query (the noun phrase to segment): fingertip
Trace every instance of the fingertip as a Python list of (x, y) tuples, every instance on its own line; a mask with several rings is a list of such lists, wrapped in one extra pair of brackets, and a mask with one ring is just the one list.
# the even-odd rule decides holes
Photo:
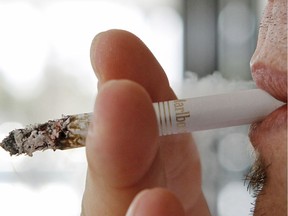
[(147, 216), (145, 215), (154, 216), (164, 215), (167, 216), (184, 216), (185, 214), (184, 209), (181, 204), (180, 202), (173, 193), (166, 189), (160, 188), (156, 188), (149, 190), (145, 190), (139, 193), (132, 202), (126, 214), (126, 216)]

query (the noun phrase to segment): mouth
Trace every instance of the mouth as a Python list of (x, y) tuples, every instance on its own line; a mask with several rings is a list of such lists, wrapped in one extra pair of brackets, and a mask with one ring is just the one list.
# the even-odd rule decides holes
[(263, 18), (260, 25), (257, 47), (253, 56), (252, 57), (250, 62), (253, 79), (258, 87), (264, 90), (280, 101), (286, 103), (285, 105), (276, 110), (266, 117), (263, 121), (252, 124), (250, 131), (250, 138), (254, 147), (259, 147), (260, 144), (267, 141), (280, 130), (287, 130), (287, 4), (284, 0), (282, 1), (269, 1), (265, 9)]
[(257, 62), (252, 65), (252, 76), (258, 87), (264, 90), (270, 94), (277, 99), (285, 103), (283, 106), (274, 111), (270, 114), (262, 121), (253, 123), (250, 128), (250, 132), (249, 134), (251, 142), (255, 149), (259, 150), (259, 146), (269, 140), (273, 135), (278, 133), (278, 131), (282, 131), (287, 130), (287, 72), (281, 72), (272, 69), (261, 63)]

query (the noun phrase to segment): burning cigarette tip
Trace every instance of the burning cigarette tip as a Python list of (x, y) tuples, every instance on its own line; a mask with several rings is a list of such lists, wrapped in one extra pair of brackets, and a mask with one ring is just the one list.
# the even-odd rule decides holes
[(10, 154), (10, 155), (14, 155), (19, 153), (18, 149), (16, 145), (14, 136), (13, 135), (11, 131), (10, 133), (0, 144), (1, 147), (5, 150), (11, 153)]
[(59, 149), (61, 150), (74, 148), (81, 147), (85, 145), (85, 140), (89, 123), (90, 114), (82, 114), (78, 115), (68, 115), (56, 120), (51, 120), (45, 123), (41, 124), (30, 125), (23, 129), (16, 129), (10, 132), (9, 134), (0, 144), (1, 147), (10, 153), (11, 156), (14, 155), (26, 154), (32, 156), (35, 151), (39, 151), (49, 149), (55, 150)]

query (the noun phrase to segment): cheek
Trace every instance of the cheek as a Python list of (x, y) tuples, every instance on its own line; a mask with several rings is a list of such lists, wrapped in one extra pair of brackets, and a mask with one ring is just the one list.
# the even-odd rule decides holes
[(266, 181), (263, 188), (256, 201), (255, 211), (255, 215), (286, 215), (287, 209), (287, 131), (281, 131), (269, 135), (269, 139), (262, 139), (263, 144), (265, 144), (265, 148), (258, 149), (260, 153), (264, 159), (266, 164), (264, 165), (268, 166), (266, 173)]
[(287, 181), (273, 181), (279, 179), (280, 177), (278, 178), (275, 176), (270, 178), (268, 177), (267, 183), (265, 185), (263, 189), (257, 198), (255, 206), (255, 210), (254, 214), (255, 216), (266, 215), (286, 215), (287, 211)]
[(268, 165), (271, 164), (275, 165), (274, 164), (278, 167), (287, 167), (287, 130), (284, 128), (277, 131), (273, 130), (275, 131), (268, 133), (263, 133), (262, 139), (260, 140), (261, 144), (258, 149), (259, 152), (262, 156)]
[[(266, 155), (266, 159), (270, 166), (268, 170), (268, 176), (273, 184), (275, 188), (280, 187), (283, 185), (287, 185), (287, 132), (282, 131), (279, 135), (272, 140), (270, 148), (268, 148), (262, 153)], [(282, 190), (284, 193), (283, 189), (283, 187)], [(270, 154), (269, 152), (270, 149)], [(286, 189), (285, 192), (286, 194)]]
[(287, 130), (282, 130), (273, 134), (267, 139), (265, 144), (266, 148), (263, 148), (260, 153), (263, 157), (267, 166), (268, 166), (267, 171), (267, 180), (265, 185), (264, 194), (267, 195), (267, 199), (273, 200), (274, 203), (276, 199), (281, 203), (286, 204), (282, 201), (287, 199), (287, 142)]

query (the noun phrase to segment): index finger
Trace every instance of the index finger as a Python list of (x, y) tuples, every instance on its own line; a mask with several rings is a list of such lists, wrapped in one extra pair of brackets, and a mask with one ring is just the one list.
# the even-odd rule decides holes
[[(153, 102), (167, 100), (171, 100), (177, 98), (170, 87), (166, 74), (152, 53), (141, 40), (131, 33), (123, 30), (110, 30), (97, 35), (94, 39), (91, 46), (91, 62), (94, 69), (95, 73), (98, 78), (100, 85), (105, 82), (114, 79), (127, 79), (136, 82), (144, 87), (149, 94)], [(129, 63), (133, 62), (133, 64)]]

